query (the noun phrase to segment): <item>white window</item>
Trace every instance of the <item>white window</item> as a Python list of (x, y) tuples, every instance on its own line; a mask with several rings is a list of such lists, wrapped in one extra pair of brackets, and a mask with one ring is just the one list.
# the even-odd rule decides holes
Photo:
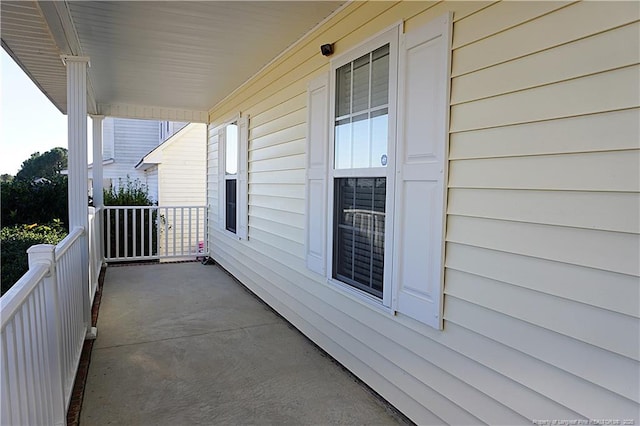
[(390, 154), (395, 150), (395, 113), (398, 31), (396, 27), (332, 62), (332, 72), (334, 100), (331, 110), (333, 142), (331, 159), (329, 191), (333, 202), (331, 207), (332, 231), (330, 236), (331, 262), (330, 278), (354, 287), (379, 300), (386, 306), (391, 306), (391, 258), (385, 255), (391, 248), (390, 230), (393, 224), (393, 210), (387, 207), (393, 205), (393, 154), (389, 165)]
[[(448, 117), (448, 91), (451, 20), (447, 15), (409, 33), (400, 35), (400, 26), (394, 27), (331, 61), (330, 80), (320, 78), (309, 85), (309, 118), (307, 200), (307, 266), (312, 270), (325, 275), (329, 281), (395, 312), (401, 313), (440, 329), (442, 323), (441, 312), (443, 268), (445, 184)], [(323, 131), (322, 120), (329, 129)]]
[(237, 210), (236, 206), (237, 198), (237, 180), (238, 158), (238, 141), (239, 137), (238, 130), (238, 126), (235, 122), (225, 126), (225, 158), (224, 177), (225, 223), (225, 229), (230, 232), (236, 234), (237, 216)]
[(221, 127), (218, 131), (219, 157), (219, 221), (220, 227), (226, 233), (241, 239), (247, 239), (247, 209), (248, 193), (247, 182), (247, 171), (248, 119), (244, 117), (234, 120)]

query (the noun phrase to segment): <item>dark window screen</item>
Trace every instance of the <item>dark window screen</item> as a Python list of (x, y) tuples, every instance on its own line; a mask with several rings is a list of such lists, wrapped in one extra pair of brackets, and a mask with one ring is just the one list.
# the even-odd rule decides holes
[(225, 228), (231, 232), (236, 233), (236, 179), (227, 179), (225, 182)]
[(335, 197), (334, 266), (333, 277), (378, 297), (382, 297), (384, 269), (384, 241), (385, 219), (386, 178), (382, 177), (375, 178), (335, 178)]

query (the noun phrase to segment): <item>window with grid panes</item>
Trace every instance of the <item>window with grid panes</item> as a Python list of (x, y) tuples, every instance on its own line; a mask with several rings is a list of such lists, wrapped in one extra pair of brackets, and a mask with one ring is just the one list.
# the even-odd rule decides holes
[(389, 65), (390, 45), (386, 44), (339, 67), (335, 71), (334, 152), (333, 176), (334, 196), (333, 264), (333, 278), (357, 288), (382, 299), (384, 282), (386, 205), (387, 201), (387, 168), (389, 144)]

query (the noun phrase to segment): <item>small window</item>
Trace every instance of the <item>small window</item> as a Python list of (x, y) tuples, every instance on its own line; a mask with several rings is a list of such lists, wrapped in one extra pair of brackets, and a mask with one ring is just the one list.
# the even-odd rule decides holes
[(230, 232), (236, 233), (237, 217), (237, 183), (238, 161), (238, 127), (237, 123), (232, 123), (225, 127), (225, 162), (224, 166), (225, 194), (225, 229)]

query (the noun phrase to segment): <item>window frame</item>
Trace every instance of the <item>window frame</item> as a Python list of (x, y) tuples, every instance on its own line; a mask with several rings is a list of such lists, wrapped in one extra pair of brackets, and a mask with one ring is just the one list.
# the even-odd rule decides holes
[[(235, 239), (239, 239), (238, 230), (240, 208), (239, 210), (238, 206), (239, 195), (240, 188), (238, 184), (238, 176), (240, 168), (240, 151), (241, 147), (240, 138), (240, 113), (231, 118), (218, 127), (218, 132), (224, 132), (225, 136), (222, 144), (219, 138), (218, 142), (219, 168), (219, 179), (222, 178), (222, 182), (218, 182), (219, 194), (219, 202), (222, 206), (218, 213), (223, 212), (224, 217), (219, 218), (220, 226), (220, 230), (229, 237)], [(226, 174), (227, 159), (226, 157), (227, 151), (227, 140), (226, 136), (227, 128), (232, 125), (235, 125), (237, 129), (236, 158), (236, 174)], [(227, 215), (226, 217), (227, 204), (226, 185), (228, 180), (236, 180), (236, 194), (235, 221), (236, 227), (235, 231), (230, 231), (227, 227)]]
[[(399, 22), (377, 34), (355, 47), (330, 60), (329, 101), (329, 154), (327, 160), (327, 218), (326, 273), (328, 282), (333, 285), (390, 311), (394, 310), (395, 301), (393, 279), (394, 214), (395, 194), (397, 115), (399, 40), (403, 22)], [(336, 91), (336, 70), (341, 67), (385, 45), (389, 43), (389, 79), (387, 167), (379, 167), (340, 169), (335, 168)], [(386, 177), (384, 264), (382, 299), (377, 297), (350, 284), (334, 278), (335, 221), (335, 179), (350, 178), (371, 178)]]

